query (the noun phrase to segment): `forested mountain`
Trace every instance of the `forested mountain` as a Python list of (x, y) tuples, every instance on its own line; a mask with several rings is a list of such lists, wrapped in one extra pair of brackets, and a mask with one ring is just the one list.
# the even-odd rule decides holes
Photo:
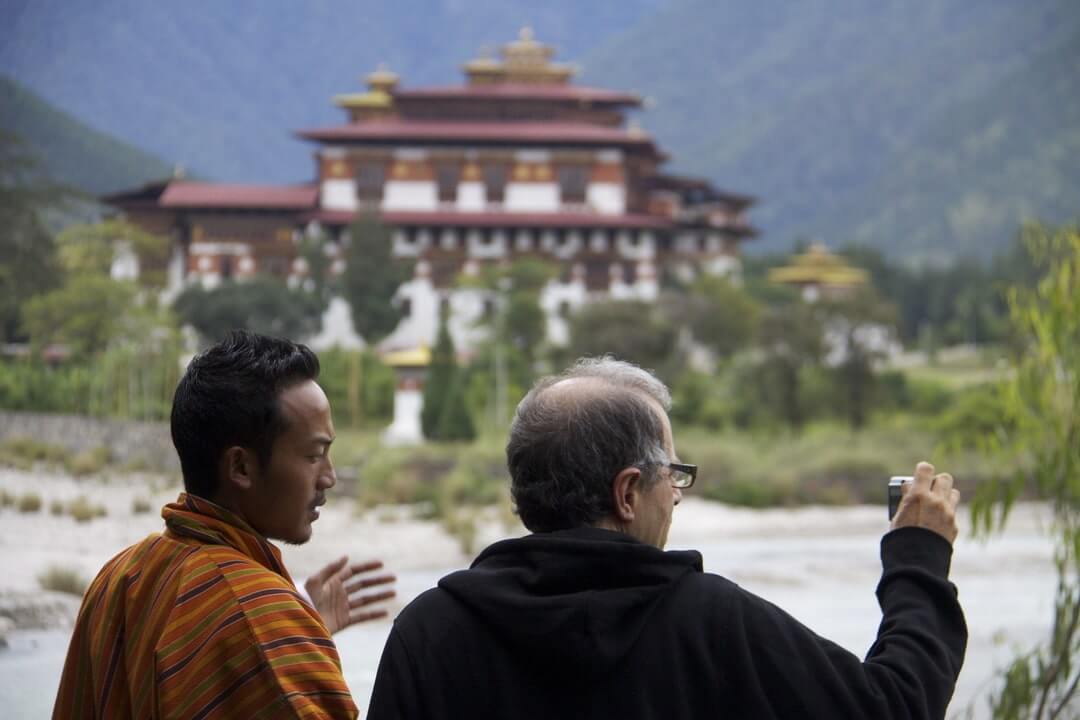
[(761, 198), (752, 218), (765, 232), (754, 248), (787, 248), (797, 237), (819, 237), (836, 246), (857, 240), (907, 257), (928, 258), (990, 252), (1007, 242), (1024, 216), (1060, 222), (1080, 214), (1080, 4), (1072, 0), (877, 0), (757, 0), (753, 2), (706, 0), (557, 0), (539, 5), (518, 0), (416, 0), (412, 2), (228, 2), (146, 3), (135, 0), (8, 0), (4, 12), (12, 21), (0, 24), (0, 70), (90, 124), (211, 178), (285, 183), (312, 176), (311, 147), (290, 136), (298, 128), (342, 121), (330, 97), (357, 89), (362, 75), (384, 61), (410, 86), (460, 82), (460, 66), (480, 49), (512, 39), (521, 25), (532, 24), (539, 39), (558, 46), (558, 59), (583, 64), (580, 82), (639, 92), (653, 100), (639, 120), (671, 152), (675, 169), (708, 176), (721, 186)]
[(134, 186), (150, 179), (162, 178), (172, 170), (163, 160), (89, 127), (47, 103), (9, 78), (0, 74), (0, 130), (14, 134), (38, 159), (47, 176), (92, 195), (99, 195)]

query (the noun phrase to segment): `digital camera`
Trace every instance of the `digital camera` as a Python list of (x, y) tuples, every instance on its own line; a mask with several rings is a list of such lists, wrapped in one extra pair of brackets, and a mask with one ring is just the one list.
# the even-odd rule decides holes
[(894, 476), (889, 479), (888, 486), (888, 517), (891, 522), (896, 513), (902, 496), (902, 485), (913, 482), (914, 476)]

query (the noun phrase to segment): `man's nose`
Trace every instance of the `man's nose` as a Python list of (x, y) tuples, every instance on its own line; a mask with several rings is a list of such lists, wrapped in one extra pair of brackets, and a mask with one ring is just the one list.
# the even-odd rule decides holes
[(328, 457), (326, 461), (327, 464), (326, 471), (321, 474), (320, 479), (326, 489), (330, 489), (336, 485), (336, 472), (333, 463)]

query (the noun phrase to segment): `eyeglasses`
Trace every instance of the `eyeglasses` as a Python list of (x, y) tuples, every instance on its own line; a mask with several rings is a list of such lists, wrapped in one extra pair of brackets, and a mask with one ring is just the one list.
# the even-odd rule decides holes
[(689, 488), (693, 485), (696, 478), (697, 470), (697, 466), (692, 464), (672, 463), (665, 463), (671, 472), (671, 483), (673, 487), (680, 489), (685, 489)]

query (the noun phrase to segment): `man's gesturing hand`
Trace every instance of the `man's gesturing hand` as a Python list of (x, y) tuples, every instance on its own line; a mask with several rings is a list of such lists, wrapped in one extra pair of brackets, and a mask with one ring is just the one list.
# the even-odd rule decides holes
[(947, 473), (935, 474), (934, 466), (926, 462), (920, 462), (916, 469), (913, 482), (904, 484), (901, 489), (903, 496), (891, 525), (892, 529), (911, 526), (929, 529), (939, 534), (952, 544), (958, 533), (956, 518), (956, 510), (960, 497), (959, 491), (953, 487), (953, 477)]
[(371, 561), (349, 565), (347, 556), (343, 556), (325, 567), (306, 581), (304, 586), (313, 605), (321, 615), (329, 631), (335, 633), (357, 623), (384, 617), (388, 614), (386, 609), (363, 609), (370, 605), (394, 597), (397, 592), (391, 588), (365, 595), (361, 592), (368, 588), (392, 583), (397, 579), (391, 574), (371, 575), (371, 572), (383, 568), (382, 561)]

